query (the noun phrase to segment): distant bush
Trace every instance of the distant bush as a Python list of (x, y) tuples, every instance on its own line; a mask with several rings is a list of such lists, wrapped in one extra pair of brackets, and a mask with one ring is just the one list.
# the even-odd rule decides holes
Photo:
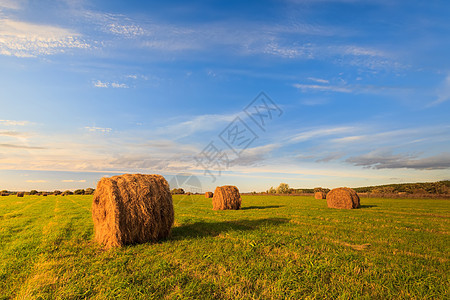
[(95, 190), (96, 189), (91, 188), (87, 188), (86, 187), (85, 192), (84, 194), (86, 195), (90, 195), (94, 194)]
[(74, 191), (74, 194), (77, 195), (84, 195), (85, 194), (85, 190), (83, 189), (78, 189)]
[(277, 194), (288, 194), (290, 190), (289, 185), (285, 183), (280, 183), (280, 184), (276, 190)]
[(32, 190), (28, 193), (31, 195), (37, 195), (38, 193), (38, 191), (36, 190)]
[(66, 191), (65, 190), (63, 194), (68, 195), (72, 195), (75, 193), (71, 192), (73, 191), (67, 190)]
[(171, 194), (185, 194), (185, 191), (181, 188), (175, 188), (171, 190)]

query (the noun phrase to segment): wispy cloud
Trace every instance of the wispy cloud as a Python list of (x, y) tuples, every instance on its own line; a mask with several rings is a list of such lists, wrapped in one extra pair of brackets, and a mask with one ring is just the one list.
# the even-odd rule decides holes
[(119, 83), (113, 82), (112, 84), (111, 82), (111, 87), (116, 88), (128, 88), (128, 85), (124, 83)]
[(347, 159), (346, 162), (356, 165), (378, 169), (394, 169), (403, 168), (425, 170), (446, 169), (450, 168), (450, 153), (445, 152), (437, 155), (426, 157), (419, 157), (415, 155), (407, 154), (393, 154), (390, 152), (376, 150), (360, 156), (354, 156)]
[(345, 133), (349, 133), (353, 132), (358, 128), (354, 127), (328, 127), (330, 128), (311, 129), (313, 130), (304, 131), (288, 138), (292, 142), (301, 142), (305, 141), (322, 137), (331, 136)]
[(84, 127), (84, 128), (90, 132), (97, 132), (108, 133), (112, 131), (112, 130), (113, 129), (109, 128), (98, 127), (92, 126), (93, 127), (88, 126)]
[(24, 145), (20, 145), (12, 144), (2, 143), (1, 145), (0, 143), (0, 147), (7, 148), (24, 149), (33, 149), (37, 150), (42, 149), (46, 149), (45, 147), (31, 146)]
[(45, 183), (49, 181), (45, 180), (26, 180), (26, 182), (31, 183)]
[(232, 121), (236, 118), (237, 114), (205, 114), (201, 115), (182, 118), (185, 120), (178, 121), (173, 124), (166, 126), (158, 128), (157, 131), (158, 133), (162, 133), (166, 136), (174, 136), (177, 138), (193, 135), (195, 133), (223, 129), (219, 126), (223, 126), (227, 125), (227, 123)]
[(17, 137), (26, 137), (29, 135), (26, 133), (14, 131), (0, 131), (0, 136), (4, 136)]
[(101, 80), (96, 80), (98, 81), (93, 82), (94, 87), (101, 88), (107, 88), (109, 87), (109, 83), (100, 81)]
[(0, 120), (0, 125), (11, 126), (23, 126), (31, 124), (29, 121), (25, 121), (9, 120)]
[(61, 180), (61, 182), (68, 183), (83, 183), (87, 181), (85, 180), (74, 180), (68, 179), (70, 180)]
[(48, 25), (44, 25), (12, 20), (6, 18), (0, 20), (0, 55), (23, 57), (33, 57), (49, 55), (65, 52), (66, 50), (71, 48), (84, 49), (90, 48), (90, 45), (83, 40), (81, 35), (71, 30), (56, 26)]
[(293, 86), (302, 90), (303, 91), (312, 91), (310, 90), (317, 91), (328, 91), (346, 93), (350, 93), (353, 91), (349, 87), (341, 86), (326, 85), (308, 84), (300, 84), (298, 83), (293, 85)]
[(21, 0), (0, 0), (0, 8), (3, 8), (17, 10), (21, 8)]
[(312, 77), (308, 77), (308, 81), (309, 80), (319, 83), (324, 84), (328, 84), (329, 82), (329, 80), (318, 78)]
[(450, 74), (446, 76), (446, 77), (440, 85), (440, 86), (437, 90), (437, 99), (430, 104), (429, 106), (434, 106), (450, 100)]
[(117, 88), (129, 88), (129, 86), (128, 85), (124, 83), (112, 82), (103, 82), (99, 80), (93, 82), (94, 87), (101, 88), (110, 88), (108, 87)]

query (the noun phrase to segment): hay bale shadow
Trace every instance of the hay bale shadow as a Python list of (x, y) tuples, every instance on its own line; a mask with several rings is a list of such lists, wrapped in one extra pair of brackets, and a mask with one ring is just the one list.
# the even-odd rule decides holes
[(231, 231), (248, 231), (255, 230), (262, 226), (279, 225), (284, 224), (289, 222), (289, 219), (283, 218), (265, 218), (267, 219), (251, 220), (242, 220), (218, 222), (204, 222), (204, 221), (173, 227), (170, 239), (173, 240), (179, 240), (200, 238), (207, 237), (212, 237)]
[(258, 210), (262, 209), (266, 209), (277, 208), (284, 207), (284, 205), (272, 205), (270, 206), (253, 206), (245, 207), (241, 207), (241, 210), (247, 210), (256, 209)]
[(378, 205), (360, 205), (359, 209), (360, 208), (361, 209), (365, 208), (369, 208), (378, 207)]

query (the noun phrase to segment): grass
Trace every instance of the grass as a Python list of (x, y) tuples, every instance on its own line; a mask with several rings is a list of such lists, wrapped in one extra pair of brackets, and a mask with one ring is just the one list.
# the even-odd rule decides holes
[(212, 211), (211, 200), (200, 196), (183, 197), (175, 195), (176, 213), (175, 224), (170, 238), (155, 244), (142, 244), (104, 251), (92, 240), (93, 228), (90, 210), (92, 196), (50, 196), (0, 197), (0, 299), (113, 299), (297, 299), (301, 298), (338, 299), (449, 299), (450, 199), (362, 199), (362, 208), (355, 211), (327, 209), (325, 200), (316, 200), (311, 197), (281, 196), (243, 196), (243, 208), (238, 211)]

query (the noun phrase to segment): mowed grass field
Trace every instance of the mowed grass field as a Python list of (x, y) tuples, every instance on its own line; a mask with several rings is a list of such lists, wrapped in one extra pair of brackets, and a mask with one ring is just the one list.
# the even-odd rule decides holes
[(283, 196), (243, 196), (243, 208), (238, 211), (213, 211), (211, 201), (201, 196), (178, 196), (174, 197), (176, 213), (175, 224), (170, 238), (155, 244), (143, 244), (105, 251), (93, 241), (93, 225), (90, 211), (92, 196), (27, 196), (20, 198), (14, 196), (0, 197), (0, 299), (37, 299), (242, 299), (332, 299), (449, 299), (450, 199), (361, 199), (362, 208), (355, 210), (335, 210), (326, 208), (326, 200), (316, 200), (311, 197)]

